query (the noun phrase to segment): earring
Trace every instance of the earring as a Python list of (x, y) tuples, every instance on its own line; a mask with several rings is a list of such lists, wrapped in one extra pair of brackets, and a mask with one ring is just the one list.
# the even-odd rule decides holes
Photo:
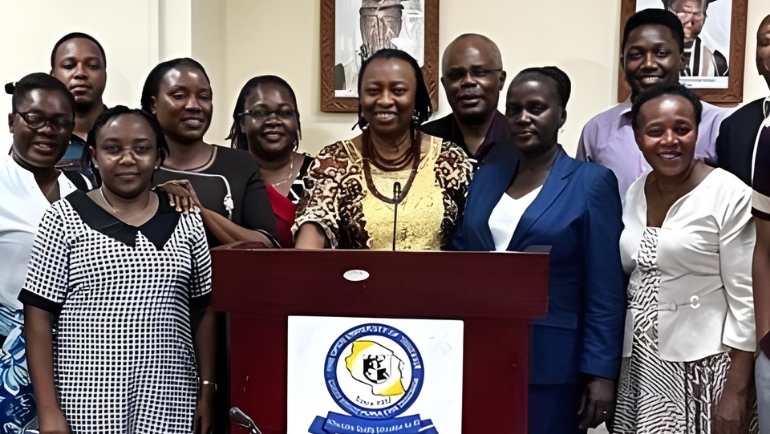
[(368, 123), (365, 119), (362, 113), (359, 117), (359, 119), (358, 124), (361, 130), (367, 130), (369, 127)]
[(159, 169), (159, 166), (155, 166), (154, 169), (157, 170)]
[(415, 110), (413, 115), (411, 119), (412, 119), (412, 121), (415, 125), (419, 123), (420, 118), (419, 115), (419, 111)]

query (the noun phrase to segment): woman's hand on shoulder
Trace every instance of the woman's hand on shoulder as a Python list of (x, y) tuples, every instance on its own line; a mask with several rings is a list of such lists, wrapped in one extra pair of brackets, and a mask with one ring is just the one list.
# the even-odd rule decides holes
[(157, 188), (165, 192), (169, 197), (170, 206), (175, 206), (177, 211), (187, 214), (191, 212), (200, 212), (203, 208), (194, 189), (188, 180), (185, 179), (181, 180), (172, 180), (157, 186)]

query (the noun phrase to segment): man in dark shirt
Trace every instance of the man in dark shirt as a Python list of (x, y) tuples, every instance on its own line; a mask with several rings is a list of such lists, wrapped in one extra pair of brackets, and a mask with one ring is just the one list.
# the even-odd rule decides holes
[(450, 43), (443, 54), (441, 82), (445, 90), (449, 104), (453, 113), (445, 117), (428, 123), (422, 126), (421, 130), (426, 133), (455, 143), (463, 148), (476, 168), (481, 164), (495, 145), (504, 142), (510, 142), (504, 115), (497, 110), (500, 95), (505, 83), (506, 73), (503, 69), (500, 52), (495, 43), (485, 36), (474, 34), (463, 34)]
[(106, 56), (100, 43), (92, 36), (82, 33), (70, 33), (61, 38), (55, 45), (51, 54), (51, 74), (65, 84), (75, 98), (76, 108), (75, 127), (67, 151), (57, 167), (76, 170), (86, 176), (95, 185), (95, 175), (90, 166), (90, 157), (85, 144), (87, 137), (97, 118), (106, 108), (102, 98), (106, 83)]
[[(747, 185), (751, 185), (753, 175), (755, 150), (760, 126), (765, 119), (770, 116), (770, 96), (766, 98), (760, 98), (740, 108), (722, 122), (716, 145), (719, 166), (737, 176)], [(770, 14), (763, 21), (758, 29), (757, 38), (756, 63), (759, 74), (763, 76), (770, 89)]]

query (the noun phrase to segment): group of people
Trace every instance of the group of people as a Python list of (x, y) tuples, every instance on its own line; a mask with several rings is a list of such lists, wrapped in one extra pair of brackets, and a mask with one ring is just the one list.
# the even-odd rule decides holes
[[(286, 81), (276, 76), (255, 76), (243, 86), (233, 110), (229, 149), (203, 141), (211, 121), (213, 92), (204, 66), (188, 57), (160, 63), (148, 74), (137, 109), (104, 105), (106, 55), (96, 38), (80, 33), (67, 34), (52, 49), (50, 74), (32, 73), (6, 89), (13, 93), (9, 125), (14, 141), (0, 168), (0, 253), (5, 258), (0, 275), (0, 424), (11, 433), (38, 426), (41, 433), (169, 432), (219, 432), (226, 422), (227, 372), (225, 322), (211, 311), (211, 247), (238, 241), (258, 242), (268, 247), (425, 250), (520, 251), (534, 245), (551, 245), (548, 314), (531, 325), (529, 433), (579, 433), (606, 422), (613, 433), (732, 433), (770, 431), (770, 96), (732, 112), (706, 104), (677, 82), (686, 64), (685, 31), (678, 16), (663, 8), (638, 11), (625, 24), (621, 50), (623, 71), (632, 91), (631, 99), (596, 116), (583, 129), (576, 160), (566, 154), (557, 137), (566, 120), (572, 84), (566, 72), (554, 66), (524, 68), (508, 82), (500, 51), (492, 40), (477, 34), (460, 35), (443, 52), (441, 80), (453, 113), (431, 122), (433, 108), (419, 65), (408, 53), (386, 47), (363, 61), (358, 77), (360, 135), (325, 146), (315, 158), (298, 151), (302, 134), (296, 94)], [(770, 85), (770, 15), (757, 30), (757, 69)], [(496, 108), (507, 83), (504, 114)]]

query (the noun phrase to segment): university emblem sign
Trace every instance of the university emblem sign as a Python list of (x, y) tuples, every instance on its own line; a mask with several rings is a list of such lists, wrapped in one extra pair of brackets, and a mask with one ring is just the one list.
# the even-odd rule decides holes
[(325, 417), (317, 416), (308, 430), (314, 434), (373, 434), (390, 433), (411, 434), (438, 434), (430, 419), (422, 419), (420, 415), (404, 415), (419, 397), (424, 381), (425, 374), (423, 360), (417, 347), (409, 337), (394, 327), (377, 323), (366, 323), (349, 329), (333, 342), (327, 354), (323, 368), (325, 384), (330, 396), (344, 413), (330, 412)]

